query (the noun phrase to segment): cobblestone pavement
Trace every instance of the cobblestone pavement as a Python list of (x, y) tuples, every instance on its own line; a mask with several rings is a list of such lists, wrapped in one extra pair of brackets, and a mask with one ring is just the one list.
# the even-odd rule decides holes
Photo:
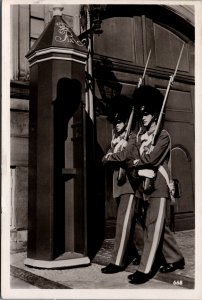
[[(93, 261), (92, 264), (86, 267), (82, 267), (60, 270), (50, 270), (31, 268), (24, 265), (24, 260), (26, 257), (26, 252), (16, 253), (12, 253), (11, 258), (11, 275), (21, 279), (40, 288), (59, 289), (139, 289), (180, 289), (184, 290), (185, 288), (194, 289), (194, 230), (190, 231), (178, 232), (175, 235), (179, 245), (184, 255), (186, 262), (185, 270), (178, 270), (169, 274), (162, 274), (158, 273), (153, 279), (143, 285), (136, 286), (129, 283), (127, 277), (130, 272), (134, 272), (134, 266), (129, 265), (126, 271), (115, 274), (102, 274), (100, 269), (109, 262), (112, 248), (113, 248), (113, 239), (109, 239), (104, 241), (103, 245)], [(182, 286), (176, 286), (173, 282), (177, 280), (182, 280)]]
[[(195, 235), (194, 230), (187, 230), (189, 231), (185, 231), (177, 232), (175, 233), (175, 237), (180, 248), (184, 256), (186, 265), (184, 269), (182, 270), (176, 270), (175, 272), (176, 274), (186, 276), (190, 278), (194, 279), (195, 273)], [(108, 239), (106, 240), (105, 240), (100, 250), (96, 256), (94, 260), (94, 262), (96, 262), (105, 265), (109, 263), (112, 249), (113, 249), (114, 240), (112, 239)], [(131, 265), (127, 268), (132, 272), (135, 267)]]
[[(142, 285), (133, 285), (129, 283), (127, 277), (129, 273), (125, 271), (119, 273), (113, 274), (102, 274), (101, 270), (102, 266), (94, 263), (88, 266), (84, 267), (75, 268), (59, 270), (48, 270), (42, 269), (30, 268), (24, 265), (24, 260), (26, 257), (26, 253), (25, 252), (21, 253), (17, 253), (12, 255), (11, 268), (12, 274), (19, 277), (25, 281), (31, 282), (37, 286), (41, 288), (68, 289), (68, 288), (73, 289), (142, 289), (143, 287)], [(172, 285), (165, 282), (161, 282), (155, 278), (144, 284), (144, 285), (144, 289), (183, 289), (183, 287)]]

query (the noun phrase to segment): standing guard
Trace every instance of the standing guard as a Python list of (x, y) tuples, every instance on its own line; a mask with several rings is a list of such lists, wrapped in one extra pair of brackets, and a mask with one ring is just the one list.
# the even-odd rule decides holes
[[(111, 258), (111, 262), (105, 267), (101, 269), (102, 273), (115, 273), (123, 271), (129, 261), (129, 253), (136, 251), (135, 256), (133, 253), (133, 257), (138, 264), (139, 262), (140, 255), (143, 242), (143, 229), (139, 222), (137, 225), (138, 229), (136, 230), (138, 233), (138, 238), (134, 232), (135, 227), (132, 222), (135, 222), (135, 213), (138, 209), (136, 199), (134, 194), (135, 192), (128, 178), (127, 173), (119, 182), (118, 177), (119, 171), (121, 164), (114, 164), (113, 181), (113, 196), (117, 201), (118, 209), (117, 213), (116, 228), (115, 242), (114, 247)], [(127, 145), (132, 146), (135, 141), (136, 134), (133, 132), (130, 134), (128, 142), (123, 138), (125, 134), (129, 113), (126, 112), (126, 106), (124, 110), (120, 111), (114, 115), (114, 117), (111, 121), (113, 124), (113, 128), (111, 146), (109, 150), (102, 160), (105, 165), (108, 161), (109, 163), (108, 157), (113, 153), (117, 153)], [(139, 248), (137, 251), (136, 245), (132, 245), (131, 238), (133, 238), (138, 241)]]
[[(170, 175), (169, 163), (171, 151), (171, 141), (169, 133), (162, 128), (164, 122), (161, 122), (161, 129), (160, 129), (154, 145), (152, 145), (153, 137), (163, 102), (163, 95), (156, 88), (149, 86), (141, 86), (135, 93), (135, 99), (141, 104), (139, 109), (143, 127), (139, 132), (137, 139), (137, 146), (139, 150), (139, 157), (135, 158), (132, 162), (133, 167), (142, 179), (139, 191), (142, 195), (142, 197), (148, 204), (146, 215), (145, 229), (144, 234), (144, 246), (138, 270), (133, 274), (128, 276), (132, 284), (140, 284), (145, 282), (152, 278), (161, 265), (160, 272), (164, 273), (171, 272), (177, 269), (183, 269), (185, 264), (183, 256), (177, 244), (173, 234), (165, 224), (166, 218), (166, 200), (171, 198), (170, 191), (171, 173)], [(165, 260), (161, 259), (161, 252)]]

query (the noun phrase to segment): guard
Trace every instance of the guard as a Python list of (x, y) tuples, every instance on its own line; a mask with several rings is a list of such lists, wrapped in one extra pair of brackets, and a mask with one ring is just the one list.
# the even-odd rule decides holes
[[(116, 273), (124, 270), (126, 266), (128, 259), (128, 254), (127, 249), (129, 249), (130, 239), (132, 235), (133, 237), (135, 211), (137, 211), (137, 202), (135, 197), (135, 193), (126, 173), (124, 178), (124, 180), (122, 176), (121, 182), (117, 180), (120, 164), (114, 164), (113, 181), (113, 197), (116, 198), (118, 206), (116, 226), (116, 232), (114, 248), (112, 254), (110, 264), (105, 267), (101, 269), (102, 273)], [(111, 121), (113, 124), (113, 128), (111, 146), (109, 150), (102, 160), (104, 164), (111, 162), (108, 159), (112, 153), (117, 153), (127, 145), (127, 142), (123, 139), (129, 114), (127, 114), (126, 110), (121, 112), (116, 113)], [(141, 253), (141, 248), (143, 241), (143, 230), (140, 224), (136, 224), (139, 229), (135, 232), (139, 232), (138, 237), (135, 233), (135, 240), (138, 240), (139, 245), (141, 245), (139, 248), (139, 254), (137, 249), (133, 250), (134, 256), (137, 263)], [(136, 135), (132, 132), (128, 142), (131, 146), (135, 141)]]
[[(171, 198), (170, 189), (171, 175), (169, 165), (171, 145), (171, 141), (169, 133), (165, 130), (161, 128), (158, 134), (155, 145), (152, 145), (153, 137), (156, 127), (157, 122), (163, 101), (163, 95), (156, 88), (149, 86), (141, 86), (135, 93), (134, 97), (140, 105), (139, 109), (142, 126), (137, 137), (137, 146), (139, 150), (139, 158), (134, 158), (131, 164), (138, 174), (142, 179), (141, 183), (138, 190), (142, 197), (148, 204), (146, 215), (146, 219), (144, 235), (144, 246), (143, 251), (138, 269), (134, 274), (128, 276), (130, 283), (137, 284), (144, 283), (154, 276), (155, 272), (160, 268), (160, 272), (164, 273), (171, 272), (177, 269), (183, 269), (185, 264), (183, 256), (170, 229), (165, 225), (166, 217), (166, 203)], [(164, 261), (159, 254), (163, 253)], [(162, 121), (161, 126), (164, 126)]]

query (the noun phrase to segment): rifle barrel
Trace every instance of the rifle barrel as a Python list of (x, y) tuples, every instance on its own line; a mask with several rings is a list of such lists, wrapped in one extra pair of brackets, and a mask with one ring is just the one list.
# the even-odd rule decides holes
[(174, 78), (176, 75), (180, 62), (182, 54), (185, 44), (185, 41), (182, 46), (180, 54), (178, 60), (175, 70), (173, 77), (173, 81), (174, 79)]
[(147, 59), (146, 63), (143, 74), (142, 79), (144, 79), (146, 72), (149, 61), (151, 53), (151, 49), (150, 49)]
[(170, 88), (174, 81), (174, 79), (176, 75), (180, 62), (181, 58), (185, 43), (183, 43), (178, 60), (176, 66), (175, 70), (173, 75), (171, 75), (169, 81), (164, 98), (162, 106), (160, 112), (156, 127), (153, 137), (152, 141), (152, 145), (153, 147), (156, 141), (156, 137), (159, 130), (162, 119), (163, 114), (166, 103), (170, 89)]
[[(126, 132), (124, 136), (124, 139), (127, 140), (130, 132), (133, 118), (134, 114), (134, 105), (133, 105), (131, 113), (129, 119), (126, 129)], [(144, 70), (142, 77), (140, 77), (138, 84), (138, 88), (140, 87), (144, 79), (148, 65), (151, 53), (151, 49), (150, 49), (147, 59)]]

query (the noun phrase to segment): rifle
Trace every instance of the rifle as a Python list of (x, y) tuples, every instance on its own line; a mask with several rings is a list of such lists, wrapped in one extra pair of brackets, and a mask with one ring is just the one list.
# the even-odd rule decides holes
[[(128, 140), (132, 124), (134, 115), (134, 105), (133, 105), (130, 116), (128, 122), (128, 123), (126, 127), (126, 131), (124, 137), (122, 138), (126, 141)], [(120, 167), (118, 172), (117, 181), (118, 181), (118, 185), (122, 185), (125, 181), (125, 175), (126, 177), (125, 171), (124, 169)], [(143, 79), (144, 81), (145, 76), (149, 61), (151, 53), (151, 49), (150, 49), (145, 66), (144, 71), (142, 77), (140, 77), (138, 83), (137, 88), (138, 88), (142, 85)], [(121, 150), (123, 150), (123, 147), (121, 147)]]
[(156, 128), (153, 135), (151, 146), (154, 146), (156, 142), (158, 134), (159, 133), (162, 120), (163, 116), (164, 110), (168, 96), (170, 89), (170, 88), (174, 81), (174, 79), (176, 75), (179, 65), (181, 58), (185, 43), (183, 43), (180, 53), (175, 70), (173, 75), (170, 76), (170, 80), (169, 80), (168, 84), (164, 98), (163, 102), (159, 116), (157, 123)]

